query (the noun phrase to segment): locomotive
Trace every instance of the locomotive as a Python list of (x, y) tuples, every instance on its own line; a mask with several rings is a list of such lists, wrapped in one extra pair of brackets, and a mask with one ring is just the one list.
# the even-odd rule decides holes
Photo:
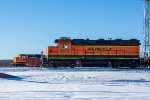
[(56, 39), (55, 42), (58, 45), (56, 46), (48, 46), (46, 50), (46, 54), (48, 61), (48, 66), (57, 67), (63, 66), (68, 67), (100, 67), (98, 66), (107, 67), (105, 66), (112, 67), (138, 67), (140, 62), (139, 63), (140, 59), (139, 53), (140, 51), (140, 41), (136, 39), (125, 40), (119, 39), (113, 40), (109, 39), (109, 40), (100, 39), (96, 40), (82, 39), (72, 39), (65, 37), (61, 37), (60, 39)]
[(18, 57), (13, 58), (13, 62), (12, 65), (15, 66), (19, 66), (34, 67), (39, 67), (45, 64), (47, 64), (47, 61), (45, 56), (41, 54), (19, 54)]
[[(40, 59), (36, 61), (39, 63), (35, 66), (40, 66), (59, 67), (105, 67), (111, 67), (115, 68), (122, 67), (128, 67), (132, 68), (139, 67), (140, 65), (140, 54), (139, 56), (140, 50), (140, 41), (136, 39), (125, 40), (119, 39), (112, 40), (112, 39), (105, 40), (105, 39), (92, 40), (88, 39), (71, 39), (68, 37), (61, 37), (60, 39), (56, 39), (55, 42), (58, 45), (54, 46), (49, 46), (46, 48), (46, 52), (45, 56), (40, 55), (42, 56), (35, 57), (30, 62), (34, 63), (36, 59)], [(28, 59), (29, 59), (33, 58), (33, 55), (30, 58), (30, 55), (26, 55), (25, 57), (17, 57), (13, 59), (15, 65), (20, 64), (21, 61), (23, 62), (23, 65), (30, 65), (26, 63), (28, 63)], [(20, 59), (22, 59), (25, 58), (24, 62)], [(30, 63), (31, 66), (35, 65)]]

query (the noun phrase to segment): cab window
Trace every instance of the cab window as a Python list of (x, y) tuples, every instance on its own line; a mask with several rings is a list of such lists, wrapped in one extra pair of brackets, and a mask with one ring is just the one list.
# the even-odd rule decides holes
[(62, 48), (65, 49), (69, 48), (68, 47), (68, 45), (66, 44), (62, 44)]
[(22, 56), (19, 58), (26, 58), (26, 56)]

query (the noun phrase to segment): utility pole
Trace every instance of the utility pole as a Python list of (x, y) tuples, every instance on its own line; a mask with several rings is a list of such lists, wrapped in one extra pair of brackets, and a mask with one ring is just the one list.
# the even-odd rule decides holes
[(41, 66), (39, 67), (42, 67), (44, 63), (43, 60), (44, 60), (43, 53), (45, 52), (41, 51)]
[(144, 39), (143, 43), (144, 42), (143, 44), (143, 49), (142, 47), (143, 51), (143, 55), (145, 59), (148, 59), (150, 56), (150, 0), (144, 0), (144, 25), (143, 27)]

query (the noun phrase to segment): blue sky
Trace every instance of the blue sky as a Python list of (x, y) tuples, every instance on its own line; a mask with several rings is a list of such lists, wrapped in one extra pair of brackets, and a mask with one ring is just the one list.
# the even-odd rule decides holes
[(102, 38), (106, 39), (111, 38), (115, 39), (118, 38), (127, 39), (136, 38), (142, 40), (143, 15), (143, 0), (0, 0), (0, 55), (0, 59), (11, 59), (18, 54), (23, 53), (31, 54), (40, 53), (40, 51), (44, 51), (48, 45), (54, 45), (54, 39), (65, 36), (73, 38), (84, 38), (97, 39)]

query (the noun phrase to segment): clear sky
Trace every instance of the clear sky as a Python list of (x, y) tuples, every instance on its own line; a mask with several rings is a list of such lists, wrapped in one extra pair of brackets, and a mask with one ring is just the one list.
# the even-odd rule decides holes
[(38, 53), (45, 50), (48, 45), (54, 45), (54, 40), (57, 38), (67, 36), (65, 37), (78, 38), (84, 38), (97, 39), (102, 38), (106, 39), (111, 38), (115, 39), (118, 38), (127, 39), (136, 38), (140, 40), (142, 39), (143, 19), (143, 0), (0, 0), (0, 59), (11, 59), (21, 53), (33, 54)]

